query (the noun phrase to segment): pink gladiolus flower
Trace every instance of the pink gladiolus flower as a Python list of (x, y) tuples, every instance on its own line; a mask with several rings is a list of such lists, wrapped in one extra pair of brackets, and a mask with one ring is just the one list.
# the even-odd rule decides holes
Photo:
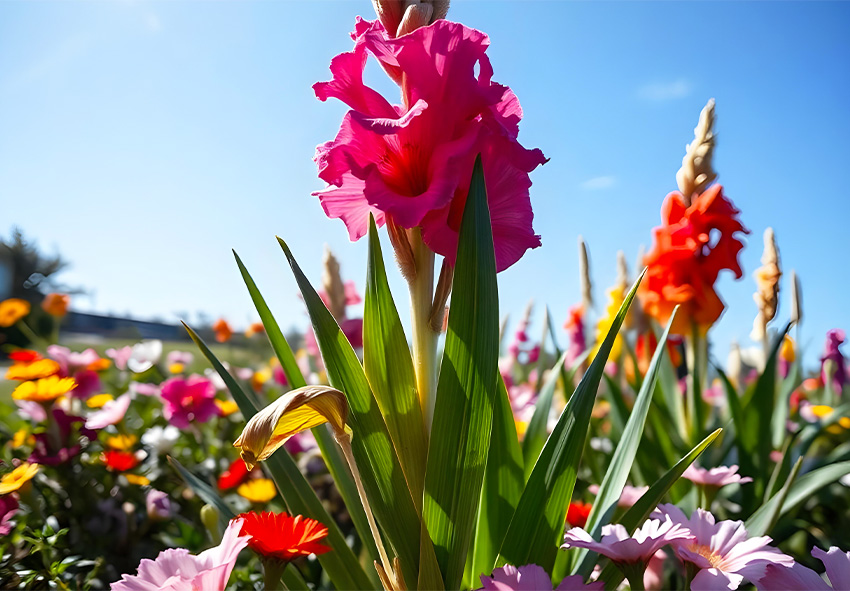
[(710, 469), (704, 469), (692, 464), (685, 471), (681, 476), (696, 484), (706, 486), (716, 487), (718, 488), (729, 484), (738, 483), (742, 484), (752, 482), (752, 478), (748, 477), (743, 477), (737, 473), (738, 469), (737, 465), (726, 467), (723, 466)]
[(205, 423), (218, 414), (218, 408), (214, 401), (215, 395), (215, 388), (209, 380), (201, 376), (194, 375), (186, 379), (179, 377), (171, 378), (162, 384), (161, 397), (165, 403), (163, 414), (170, 423), (179, 428), (186, 428), (193, 422)]
[(191, 554), (185, 549), (168, 549), (161, 552), (155, 560), (143, 559), (139, 566), (137, 575), (123, 575), (121, 579), (111, 585), (111, 591), (192, 591), (200, 589), (223, 590), (226, 586), (240, 551), (247, 546), (250, 536), (238, 536), (243, 522), (240, 518), (230, 521), (219, 546), (207, 550), (196, 556)]
[(831, 386), (835, 392), (840, 393), (844, 385), (848, 383), (848, 378), (846, 364), (846, 360), (840, 350), (840, 346), (844, 343), (846, 336), (845, 332), (840, 329), (832, 329), (827, 332), (823, 356), (821, 358), (822, 367), (821, 374), (821, 379), (825, 384), (831, 381)]
[(693, 535), (686, 529), (668, 518), (663, 521), (656, 519), (647, 520), (631, 537), (625, 527), (620, 524), (607, 525), (602, 527), (602, 537), (599, 542), (595, 541), (588, 532), (580, 528), (573, 528), (566, 532), (562, 548), (585, 548), (607, 557), (619, 565), (628, 564), (646, 564), (659, 549), (673, 541), (693, 539)]
[(713, 514), (702, 509), (697, 509), (689, 520), (678, 506), (663, 503), (652, 515), (666, 517), (690, 531), (695, 538), (689, 541), (677, 541), (673, 543), (677, 556), (683, 561), (696, 567), (699, 571), (692, 580), (692, 590), (737, 589), (743, 580), (757, 581), (764, 576), (767, 565), (773, 563), (790, 567), (794, 562), (792, 558), (783, 554), (777, 549), (768, 545), (772, 538), (766, 536), (749, 538), (743, 522), (726, 520), (716, 523)]
[(85, 424), (86, 428), (94, 430), (102, 429), (110, 425), (114, 425), (123, 419), (129, 407), (131, 400), (131, 395), (127, 393), (114, 400), (106, 402), (104, 406), (89, 416)]
[(814, 571), (796, 562), (789, 567), (773, 564), (768, 564), (765, 571), (765, 575), (759, 580), (756, 586), (761, 591), (828, 591), (850, 589), (850, 552), (843, 552), (837, 547), (831, 547), (827, 553), (820, 548), (814, 547), (811, 554), (823, 562), (830, 585), (826, 582)]
[[(534, 564), (518, 567), (508, 565), (495, 569), (490, 577), (480, 575), (482, 586), (478, 591), (538, 591), (551, 589), (553, 584), (549, 576), (542, 567)], [(600, 591), (604, 590), (604, 582), (600, 581), (590, 583), (585, 585), (580, 575), (566, 576), (554, 591), (571, 591), (575, 590)]]
[[(516, 141), (522, 112), (516, 97), (507, 87), (492, 82), (493, 69), (485, 53), (490, 39), (483, 33), (443, 19), (393, 40), (380, 22), (356, 19), (353, 51), (336, 56), (331, 63), (332, 81), (314, 84), (315, 94), (322, 102), (333, 96), (350, 106), (335, 139), (317, 147), (315, 158), (320, 176), (330, 187), (316, 193), (327, 216), (343, 220), (353, 241), (366, 234), (370, 212), (379, 226), (389, 220), (404, 228), (421, 227), (425, 244), (454, 263), (460, 223), (476, 155), (482, 154), (498, 271), (513, 265), (528, 249), (540, 246), (540, 240), (531, 227), (533, 215), (528, 194), (530, 172), (547, 160), (539, 150), (527, 150)], [(362, 75), (369, 53), (385, 67), (402, 75), (404, 105), (394, 106), (363, 82)]]

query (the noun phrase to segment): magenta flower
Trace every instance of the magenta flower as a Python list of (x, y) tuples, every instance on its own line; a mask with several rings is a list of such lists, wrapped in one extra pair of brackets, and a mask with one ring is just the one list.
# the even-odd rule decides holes
[(185, 549), (168, 549), (161, 552), (155, 560), (143, 559), (139, 565), (137, 575), (123, 575), (120, 580), (111, 584), (111, 591), (192, 591), (200, 589), (210, 589), (221, 590), (225, 588), (240, 551), (247, 546), (250, 536), (238, 536), (243, 522), (240, 518), (230, 521), (219, 546), (207, 550), (196, 556), (191, 554)]
[(103, 407), (91, 414), (86, 421), (85, 426), (89, 429), (95, 430), (102, 429), (110, 425), (114, 425), (123, 419), (129, 407), (131, 400), (131, 395), (127, 393), (113, 400), (106, 402)]
[(215, 395), (215, 388), (209, 380), (201, 376), (193, 375), (186, 379), (179, 377), (170, 378), (162, 384), (161, 394), (164, 404), (163, 414), (170, 423), (179, 428), (186, 428), (194, 422), (205, 423), (218, 414), (218, 408), (214, 401)]
[(83, 437), (91, 441), (97, 437), (96, 432), (84, 426), (85, 421), (83, 417), (68, 414), (60, 408), (53, 407), (52, 412), (52, 419), (58, 427), (58, 441), (52, 440), (49, 434), (50, 430), (34, 434), (35, 442), (32, 453), (27, 460), (31, 463), (54, 466), (61, 464), (76, 456), (82, 449)]
[(720, 467), (709, 469), (704, 469), (692, 464), (685, 471), (681, 476), (696, 484), (705, 486), (720, 487), (735, 483), (743, 484), (744, 483), (752, 482), (752, 478), (748, 477), (743, 477), (737, 473), (738, 469), (738, 465), (733, 465), (729, 467)]
[(607, 557), (619, 565), (628, 564), (646, 564), (659, 549), (674, 541), (694, 538), (687, 529), (669, 519), (649, 519), (631, 537), (624, 526), (617, 524), (603, 526), (601, 540), (597, 542), (590, 534), (581, 528), (573, 528), (566, 532), (562, 548), (585, 548)]
[(822, 381), (826, 384), (831, 382), (832, 387), (836, 392), (840, 393), (844, 385), (848, 383), (846, 360), (840, 350), (840, 346), (844, 343), (846, 336), (844, 331), (840, 329), (832, 329), (827, 332), (824, 354), (821, 358), (822, 368), (821, 373)]
[(766, 536), (750, 538), (742, 522), (726, 520), (716, 523), (712, 513), (698, 508), (689, 520), (678, 506), (663, 504), (654, 512), (653, 516), (667, 517), (691, 532), (693, 539), (688, 541), (674, 541), (673, 546), (677, 555), (683, 562), (689, 563), (698, 570), (692, 581), (692, 590), (737, 589), (743, 580), (757, 581), (764, 575), (767, 565), (772, 563), (787, 566), (793, 565), (793, 559), (768, 545), (772, 538)]
[[(456, 255), (458, 232), (476, 155), (482, 153), (498, 271), (513, 265), (527, 250), (541, 245), (532, 228), (533, 215), (528, 194), (530, 172), (547, 160), (539, 150), (527, 150), (516, 141), (522, 111), (511, 89), (491, 81), (493, 69), (485, 53), (490, 39), (483, 33), (443, 19), (393, 40), (379, 21), (370, 22), (357, 18), (353, 35), (355, 50), (335, 56), (330, 65), (334, 80), (314, 84), (315, 94), (322, 102), (333, 96), (350, 106), (335, 139), (317, 147), (315, 158), (320, 176), (330, 187), (316, 193), (328, 217), (343, 219), (352, 240), (359, 240), (367, 231), (370, 212), (380, 226), (389, 220), (404, 228), (421, 227), (424, 243), (453, 263)], [(402, 80), (403, 105), (392, 105), (361, 79), (368, 53), (375, 57), (386, 70), (394, 71)]]
[(11, 523), (11, 520), (18, 511), (19, 505), (17, 495), (13, 494), (8, 494), (0, 496), (0, 536), (6, 536), (11, 532), (15, 525)]
[(765, 574), (756, 585), (758, 590), (793, 591), (826, 591), (850, 589), (850, 552), (844, 552), (837, 547), (831, 547), (827, 553), (820, 548), (814, 547), (811, 554), (823, 562), (829, 581), (829, 585), (814, 571), (796, 562), (789, 567), (775, 564), (767, 565)]
[[(495, 569), (490, 577), (480, 575), (482, 586), (478, 591), (539, 591), (552, 589), (553, 584), (549, 576), (542, 567), (534, 564), (518, 567), (507, 565)], [(578, 575), (565, 577), (554, 591), (562, 591), (585, 590), (601, 591), (604, 589), (604, 581), (599, 581), (591, 583), (585, 585), (582, 577)]]

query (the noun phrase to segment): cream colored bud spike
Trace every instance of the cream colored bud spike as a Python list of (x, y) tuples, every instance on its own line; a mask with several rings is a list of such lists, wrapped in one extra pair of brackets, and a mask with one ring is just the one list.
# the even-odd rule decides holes
[(686, 148), (686, 153), (683, 159), (681, 167), (676, 175), (678, 187), (685, 200), (685, 204), (689, 206), (694, 195), (702, 193), (708, 185), (716, 179), (717, 175), (713, 169), (712, 164), (713, 153), (716, 141), (713, 130), (715, 119), (715, 100), (711, 98), (701, 112), (698, 124), (694, 130), (694, 139)]

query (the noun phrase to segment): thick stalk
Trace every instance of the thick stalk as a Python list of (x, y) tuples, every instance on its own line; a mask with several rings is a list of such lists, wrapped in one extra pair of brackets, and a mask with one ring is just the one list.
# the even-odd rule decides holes
[(703, 387), (701, 361), (702, 351), (705, 341), (698, 326), (693, 322), (690, 336), (686, 341), (686, 350), (688, 374), (688, 397), (687, 401), (688, 409), (689, 434), (694, 445), (700, 441), (700, 436), (704, 427), (704, 419), (702, 395)]
[(434, 267), (435, 255), (422, 240), (419, 228), (414, 228), (409, 231), (409, 240), (414, 256), (415, 273), (409, 282), (411, 309), (413, 352), (413, 362), (420, 401), (426, 422), (426, 427), (430, 433), (435, 401), (437, 371), (436, 348), (439, 334), (432, 329), (430, 325), (434, 288)]

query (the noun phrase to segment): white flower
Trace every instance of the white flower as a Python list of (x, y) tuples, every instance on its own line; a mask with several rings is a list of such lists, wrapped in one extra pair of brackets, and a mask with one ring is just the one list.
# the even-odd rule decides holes
[(149, 369), (158, 362), (162, 355), (163, 347), (162, 342), (158, 340), (147, 340), (134, 345), (132, 349), (132, 353), (127, 363), (128, 368), (133, 372), (137, 373), (141, 373)]

